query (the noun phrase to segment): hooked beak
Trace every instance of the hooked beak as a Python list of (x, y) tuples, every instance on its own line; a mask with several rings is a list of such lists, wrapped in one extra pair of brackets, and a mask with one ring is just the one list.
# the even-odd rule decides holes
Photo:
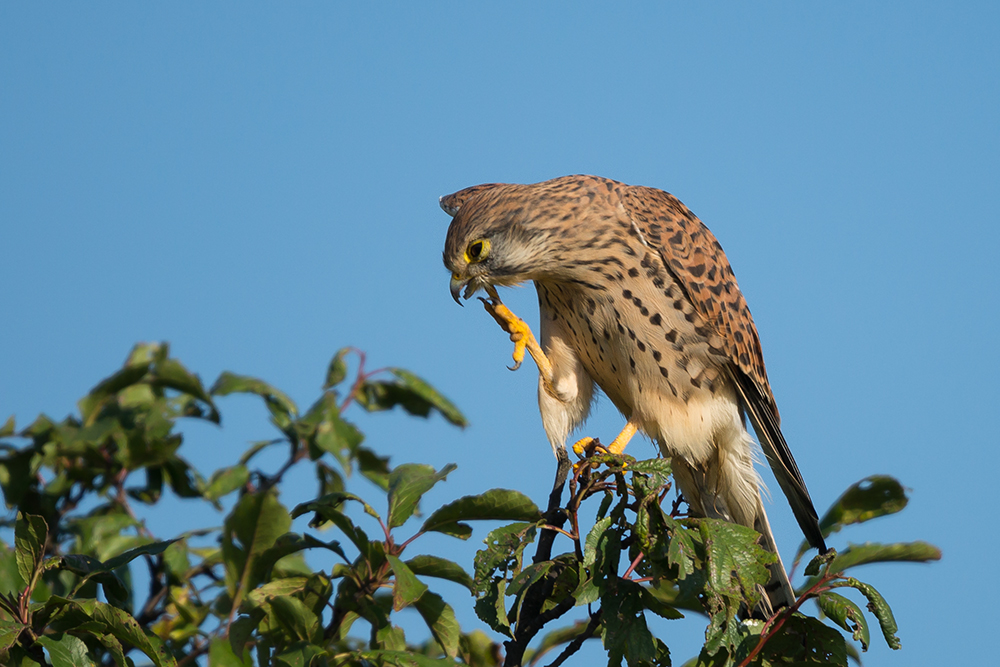
[(453, 273), (450, 283), (450, 291), (453, 298), (459, 305), (463, 305), (460, 299), (461, 294), (463, 289), (470, 279), (464, 279), (456, 273)]

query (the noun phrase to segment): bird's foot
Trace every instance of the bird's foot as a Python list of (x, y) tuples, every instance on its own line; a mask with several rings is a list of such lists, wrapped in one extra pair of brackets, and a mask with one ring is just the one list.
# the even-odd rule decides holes
[(608, 452), (614, 455), (621, 455), (632, 438), (636, 433), (638, 429), (637, 425), (630, 420), (607, 448)]
[(586, 437), (577, 441), (572, 448), (575, 454), (579, 456), (583, 456), (592, 443), (599, 442), (594, 439), (596, 438)]
[(508, 307), (500, 301), (494, 290), (489, 299), (480, 298), (486, 311), (493, 317), (503, 330), (510, 334), (510, 339), (515, 345), (513, 356), (514, 364), (509, 370), (516, 370), (521, 366), (526, 352), (530, 354), (535, 361), (547, 386), (551, 387), (552, 366), (526, 322), (512, 313)]
[[(630, 420), (609, 445), (603, 446), (598, 438), (586, 437), (575, 442), (572, 448), (575, 454), (586, 459), (598, 453), (602, 453), (617, 456), (622, 455), (624, 450), (632, 438), (638, 431), (638, 426)], [(578, 466), (586, 463), (585, 460), (575, 464), (574, 469)], [(591, 467), (597, 467), (598, 463), (591, 463)]]

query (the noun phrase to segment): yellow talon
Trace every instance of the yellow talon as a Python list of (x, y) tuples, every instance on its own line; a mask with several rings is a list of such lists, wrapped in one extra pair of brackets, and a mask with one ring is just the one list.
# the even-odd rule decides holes
[(551, 364), (542, 350), (526, 322), (512, 313), (498, 298), (491, 295), (489, 300), (480, 298), (486, 310), (510, 336), (510, 340), (516, 345), (513, 354), (514, 365), (510, 370), (516, 370), (521, 366), (526, 352), (530, 353), (538, 366), (547, 386), (551, 384), (552, 369)]
[(630, 420), (616, 438), (608, 445), (607, 449), (610, 454), (617, 455), (621, 454), (637, 431), (638, 427)]
[(585, 437), (576, 442), (573, 446), (573, 452), (579, 456), (582, 456), (585, 452), (586, 448), (595, 440), (591, 437)]

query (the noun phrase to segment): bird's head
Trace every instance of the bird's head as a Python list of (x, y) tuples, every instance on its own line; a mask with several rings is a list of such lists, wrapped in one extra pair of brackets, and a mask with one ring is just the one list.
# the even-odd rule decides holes
[(531, 186), (508, 184), (484, 184), (465, 189), (440, 198), (441, 207), (453, 217), (447, 236), (443, 258), (445, 265), (451, 273), (451, 295), (460, 304), (460, 295), (467, 299), (481, 288), (491, 292), (495, 285), (510, 286), (539, 277), (539, 270), (545, 267), (547, 231), (531, 224), (532, 212), (525, 189)]

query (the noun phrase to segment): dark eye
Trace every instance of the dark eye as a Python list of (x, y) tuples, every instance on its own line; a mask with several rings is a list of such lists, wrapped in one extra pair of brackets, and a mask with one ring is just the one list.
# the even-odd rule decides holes
[(487, 239), (477, 239), (468, 245), (465, 255), (466, 260), (470, 263), (476, 263), (485, 260), (489, 254), (490, 250), (490, 241)]

